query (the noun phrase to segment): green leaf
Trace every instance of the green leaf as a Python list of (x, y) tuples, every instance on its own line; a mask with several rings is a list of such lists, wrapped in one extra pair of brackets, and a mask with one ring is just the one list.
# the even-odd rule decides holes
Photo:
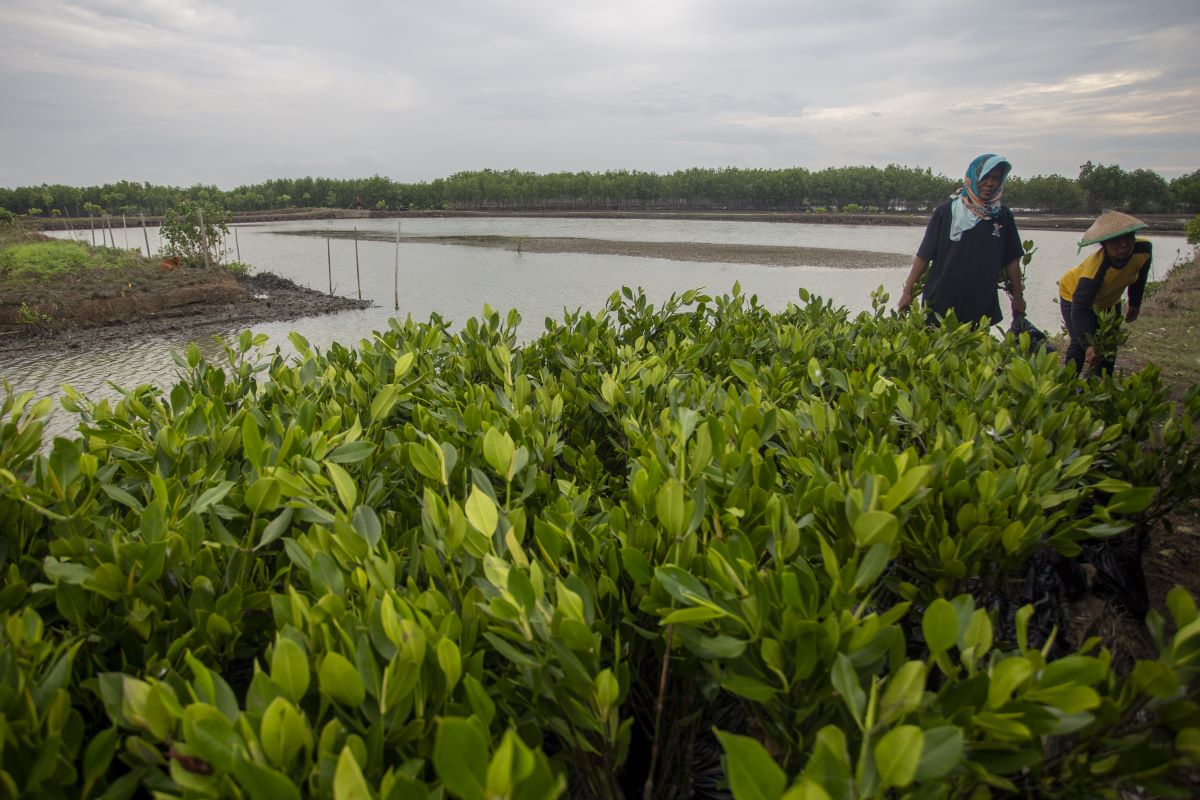
[(428, 448), (425, 443), (411, 442), (407, 450), (410, 462), (420, 474), (436, 482), (440, 485), (446, 485), (442, 472), (441, 457), (436, 451), (431, 451), (430, 447), (437, 447), (431, 444)]
[(786, 776), (760, 743), (749, 737), (724, 732), (717, 730), (716, 734), (726, 754), (726, 775), (733, 794), (738, 800), (778, 800), (786, 787)]
[(888, 721), (898, 718), (917, 709), (920, 705), (924, 694), (926, 675), (926, 664), (922, 661), (909, 661), (904, 664), (888, 678), (887, 687), (882, 698), (883, 721)]
[(286, 773), (294, 760), (309, 739), (307, 723), (304, 717), (283, 697), (276, 697), (263, 713), (260, 728), (260, 738), (264, 753), (272, 764)]
[(357, 499), (357, 489), (353, 480), (347, 471), (335, 463), (326, 462), (325, 466), (330, 476), (342, 505), (348, 511), (355, 506)]
[(303, 647), (292, 639), (282, 636), (277, 636), (272, 655), (270, 670), (271, 679), (291, 702), (299, 703), (306, 693), (310, 683), (311, 675), (307, 657)]
[(235, 485), (233, 481), (221, 481), (218, 485), (207, 490), (196, 500), (191, 509), (192, 512), (198, 514), (202, 513), (221, 501)]
[(866, 697), (852, 662), (844, 653), (838, 653), (831, 674), (831, 683), (841, 696), (852, 716), (862, 726)]
[(924, 730), (924, 742), (916, 773), (916, 779), (923, 782), (942, 779), (955, 769), (961, 759), (963, 750), (963, 736), (961, 730), (954, 726), (947, 725)]
[(452, 691), (458, 682), (462, 674), (462, 663), (460, 650), (455, 642), (447, 638), (442, 638), (439, 642), (437, 648), (437, 660), (446, 681), (448, 693)]
[(255, 550), (261, 549), (277, 539), (290, 530), (291, 522), (294, 515), (294, 510), (290, 506), (284, 508), (264, 529), (260, 537), (259, 543), (256, 545)]
[(719, 608), (711, 606), (694, 606), (673, 611), (660, 621), (660, 627), (675, 624), (684, 624), (707, 621), (713, 619), (728, 616), (727, 612)]
[(245, 493), (245, 504), (255, 514), (274, 511), (279, 506), (282, 495), (282, 485), (275, 477), (260, 477), (250, 484)]
[(246, 412), (243, 419), (241, 431), (243, 452), (249, 462), (256, 470), (261, 471), (263, 463), (262, 458), (263, 441), (258, 423), (251, 413)]
[(339, 755), (334, 777), (333, 794), (335, 800), (372, 800), (373, 796), (367, 784), (360, 767), (350, 747), (345, 745)]
[(856, 544), (860, 547), (869, 547), (877, 543), (881, 543), (890, 547), (894, 543), (899, 530), (899, 520), (891, 513), (884, 511), (864, 511), (855, 520), (853, 525)]
[(382, 529), (380, 521), (374, 509), (365, 505), (359, 505), (354, 510), (352, 517), (352, 524), (355, 530), (367, 543), (373, 550), (382, 537)]
[(989, 682), (987, 708), (997, 709), (1008, 702), (1014, 690), (1033, 675), (1033, 666), (1024, 656), (1013, 656), (1000, 661), (992, 668)]
[(929, 605), (922, 619), (922, 631), (931, 656), (935, 656), (947, 650), (957, 642), (958, 636), (958, 616), (952, 604), (942, 598), (937, 598)]
[(340, 653), (330, 652), (323, 658), (318, 671), (321, 691), (337, 701), (351, 707), (357, 707), (362, 704), (365, 698), (365, 686), (361, 677), (354, 665)]
[(890, 512), (905, 502), (925, 486), (933, 472), (933, 468), (929, 466), (919, 466), (906, 471), (887, 492), (882, 501), (883, 510)]
[(376, 448), (373, 443), (366, 441), (345, 442), (326, 455), (326, 460), (341, 464), (356, 463), (364, 460), (373, 454)]
[(885, 733), (876, 744), (874, 750), (875, 763), (884, 787), (902, 788), (908, 786), (915, 778), (924, 742), (924, 736), (921, 729), (914, 725), (901, 725)]
[(890, 552), (890, 546), (882, 542), (875, 542), (869, 549), (860, 562), (850, 592), (857, 592), (873, 585), (888, 563)]
[(1136, 514), (1142, 512), (1149, 506), (1153, 499), (1157, 487), (1137, 487), (1116, 493), (1107, 504), (1107, 509), (1110, 514)]
[(455, 717), (443, 717), (439, 724), (433, 751), (433, 762), (438, 775), (447, 789), (464, 800), (485, 800), (486, 776), (489, 748), (488, 742), (479, 729), (468, 720)]
[(465, 512), (468, 520), (475, 529), (486, 536), (491, 536), (495, 531), (499, 518), (497, 509), (491, 497), (477, 486), (472, 486), (472, 491), (465, 504)]
[(687, 522), (685, 507), (685, 491), (683, 486), (678, 480), (671, 478), (662, 485), (657, 493), (655, 504), (657, 517), (667, 534), (672, 537), (678, 537), (685, 531)]

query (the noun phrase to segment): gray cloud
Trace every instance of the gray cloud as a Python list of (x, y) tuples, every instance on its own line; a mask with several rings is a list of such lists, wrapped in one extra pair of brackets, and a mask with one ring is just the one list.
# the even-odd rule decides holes
[(664, 171), (693, 166), (779, 167), (903, 163), (955, 174), (979, 151), (1005, 152), (1020, 174), (1074, 173), (1084, 160), (1156, 169), (1170, 177), (1200, 167), (1200, 64), (1194, 56), (1200, 13), (1194, 2), (1011, 2), (1000, 8), (933, 0), (826, 3), (789, 0), (609, 0), (604, 5), (547, 0), (319, 3), (176, 0), (8, 0), (0, 8), (0, 186), (45, 182), (90, 183), (122, 178), (229, 186), (284, 175), (387, 175), (402, 180), (432, 179), (463, 169), (491, 167), (542, 171), (623, 168)]

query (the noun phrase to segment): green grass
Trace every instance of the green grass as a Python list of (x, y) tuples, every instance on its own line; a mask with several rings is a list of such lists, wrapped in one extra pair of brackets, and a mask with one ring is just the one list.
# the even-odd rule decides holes
[(134, 265), (140, 261), (139, 255), (132, 251), (93, 247), (80, 243), (68, 241), (43, 241), (16, 244), (0, 249), (0, 280), (18, 282), (38, 281), (90, 269), (110, 269)]

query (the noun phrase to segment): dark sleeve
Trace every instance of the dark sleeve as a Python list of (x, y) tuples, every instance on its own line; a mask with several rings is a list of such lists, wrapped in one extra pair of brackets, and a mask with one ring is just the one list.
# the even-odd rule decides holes
[(1003, 213), (1005, 230), (1001, 265), (1005, 266), (1020, 257), (1024, 252), (1015, 220), (1010, 210), (1005, 207)]
[(1104, 271), (1102, 268), (1096, 278), (1088, 278), (1080, 277), (1071, 301), (1071, 330), (1081, 341), (1085, 346), (1090, 344), (1095, 331), (1095, 318), (1093, 307), (1096, 295), (1103, 282)]
[(1137, 242), (1134, 253), (1145, 252), (1148, 256), (1134, 284), (1130, 285), (1128, 292), (1129, 303), (1131, 307), (1137, 308), (1141, 305), (1152, 262), (1151, 242)]
[(939, 238), (942, 232), (942, 220), (944, 212), (948, 212), (948, 205), (945, 204), (936, 208), (928, 224), (923, 238), (916, 255), (926, 261), (933, 261), (938, 250)]

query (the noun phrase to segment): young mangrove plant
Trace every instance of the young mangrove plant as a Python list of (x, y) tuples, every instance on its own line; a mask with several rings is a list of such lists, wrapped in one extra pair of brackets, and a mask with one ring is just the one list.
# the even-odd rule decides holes
[(1028, 575), (1038, 558), (1077, 563), (1094, 547), (1200, 495), (1199, 390), (1173, 405), (1155, 370), (1104, 378), (1108, 392), (1091, 391), (1052, 357), (950, 322), (936, 329), (876, 306), (857, 317), (807, 294), (777, 314), (735, 289), (725, 296), (689, 291), (657, 305), (627, 288), (597, 313), (570, 312), (521, 345), (517, 316), (487, 309), (455, 333), (443, 318), (397, 321), (356, 345), (319, 350), (293, 334), (293, 355), (263, 351), (264, 338), (243, 334), (212, 362), (193, 346), (178, 356), (178, 383), (131, 388), (117, 401), (92, 401), (69, 389), (62, 403), (79, 418), (78, 437), (41, 442), (48, 402), (5, 391), (0, 414), (0, 796), (283, 798), (309, 796), (408, 798), (696, 797), (795, 798), (1086, 796), (1179, 789), (1200, 764), (1200, 708), (1195, 701), (1200, 625), (1192, 598), (1179, 589), (1170, 595), (1171, 626), (1150, 616), (1154, 644), (1123, 674), (1100, 639), (1069, 647)]

